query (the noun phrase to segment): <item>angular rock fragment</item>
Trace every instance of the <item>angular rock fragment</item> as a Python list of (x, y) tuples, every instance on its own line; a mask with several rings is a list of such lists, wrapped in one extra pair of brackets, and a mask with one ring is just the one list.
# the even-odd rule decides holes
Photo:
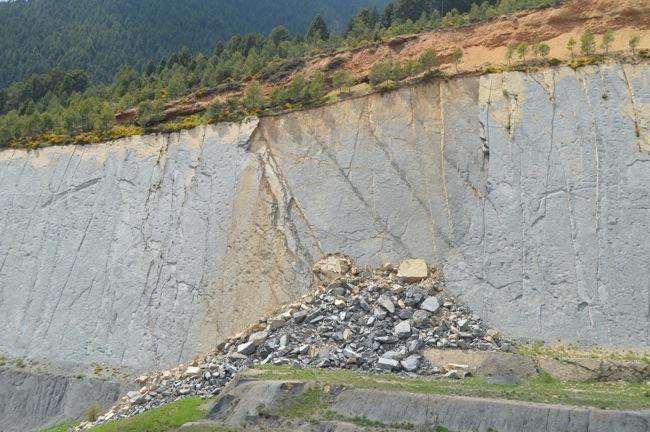
[(440, 304), (438, 300), (435, 296), (431, 296), (431, 297), (426, 298), (420, 306), (420, 309), (427, 311), (431, 313), (435, 313), (440, 308)]
[(201, 368), (199, 367), (191, 366), (187, 368), (186, 369), (184, 375), (186, 377), (192, 377), (199, 376), (201, 373)]
[(269, 330), (276, 330), (284, 326), (285, 324), (285, 319), (279, 317), (270, 321), (269, 326)]
[(395, 343), (399, 340), (394, 336), (379, 336), (375, 338), (375, 342), (376, 341), (383, 344), (391, 343)]
[(381, 295), (378, 299), (377, 302), (380, 306), (388, 312), (392, 314), (395, 312), (395, 306), (393, 302), (389, 297), (385, 295)]
[(469, 371), (469, 366), (467, 365), (459, 364), (455, 364), (449, 363), (451, 364), (447, 364), (446, 369), (449, 370), (454, 370), (466, 372)]
[(380, 320), (384, 320), (388, 314), (388, 313), (385, 308), (381, 307), (377, 307), (373, 309), (373, 316)]
[(237, 353), (245, 355), (249, 355), (255, 352), (256, 347), (254, 342), (249, 342), (238, 345), (237, 349)]
[(303, 310), (304, 311), (299, 311), (293, 314), (293, 320), (297, 323), (301, 323), (305, 320), (309, 313), (308, 312)]
[(248, 340), (253, 343), (255, 347), (259, 347), (260, 346), (266, 341), (268, 337), (268, 333), (265, 331), (260, 332), (254, 333), (250, 335)]
[(412, 317), (412, 319), (413, 325), (417, 328), (424, 328), (430, 325), (430, 316), (428, 312), (424, 310), (417, 310), (413, 313)]
[(396, 335), (400, 338), (408, 338), (411, 334), (411, 327), (409, 321), (403, 321), (401, 322), (395, 326), (394, 331)]
[(351, 268), (351, 264), (349, 259), (340, 255), (331, 255), (322, 259), (315, 264), (313, 269), (314, 273), (319, 274), (327, 278), (332, 279), (342, 276), (349, 272)]
[(398, 350), (394, 351), (389, 351), (385, 352), (382, 356), (382, 358), (385, 358), (399, 361), (403, 359), (406, 355), (406, 349), (403, 347)]
[(422, 358), (418, 355), (411, 355), (405, 359), (400, 362), (401, 365), (404, 370), (411, 372), (418, 370), (420, 363), (420, 359)]
[(454, 379), (462, 379), (463, 377), (459, 371), (455, 370), (451, 370), (444, 375), (445, 378)]
[(401, 263), (398, 270), (397, 277), (409, 283), (413, 283), (418, 282), (428, 277), (428, 269), (427, 265), (425, 261), (421, 259), (414, 259), (412, 260), (406, 260)]
[(390, 370), (394, 370), (398, 369), (400, 365), (399, 361), (382, 357), (378, 359), (377, 366), (379, 369)]
[(347, 348), (343, 350), (343, 355), (348, 358), (360, 359), (360, 355), (354, 351), (348, 348)]

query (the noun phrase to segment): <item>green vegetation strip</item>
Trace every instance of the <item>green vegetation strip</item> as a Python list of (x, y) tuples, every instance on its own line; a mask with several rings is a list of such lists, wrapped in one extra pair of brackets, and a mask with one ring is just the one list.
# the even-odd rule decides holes
[[(371, 389), (445, 395), (504, 399), (607, 409), (637, 410), (650, 408), (650, 390), (647, 385), (622, 383), (594, 383), (560, 382), (547, 376), (513, 385), (488, 384), (483, 378), (471, 377), (460, 381), (419, 377), (415, 378), (353, 372), (346, 370), (300, 369), (278, 366), (254, 366), (247, 374), (249, 378), (257, 380), (279, 380), (302, 381), (320, 384), (340, 385), (348, 388)], [(205, 401), (198, 398), (187, 398), (130, 418), (94, 427), (90, 432), (172, 432), (182, 425), (202, 418), (206, 415)], [(311, 387), (298, 398), (292, 398), (278, 408), (270, 409), (259, 407), (261, 415), (290, 419), (314, 421), (340, 420), (367, 427), (377, 426), (371, 421), (362, 417), (349, 419), (340, 417), (328, 410), (332, 398), (318, 387)], [(198, 426), (189, 430), (193, 432), (235, 432), (243, 429), (218, 426)], [(40, 432), (66, 432), (71, 423), (62, 423)], [(395, 428), (408, 429), (407, 425), (388, 425)]]
[(174, 430), (183, 424), (201, 419), (206, 415), (206, 411), (203, 407), (207, 401), (195, 397), (180, 400), (175, 402), (130, 418), (97, 426), (90, 429), (91, 432), (165, 432)]
[[(94, 427), (89, 430), (91, 432), (169, 432), (177, 430), (181, 425), (198, 420), (204, 417), (207, 411), (204, 407), (206, 401), (196, 397), (192, 397), (177, 401), (156, 409), (151, 410), (139, 415)], [(40, 431), (41, 432), (67, 432), (68, 428), (79, 423), (64, 422)], [(229, 430), (224, 429), (225, 432)]]
[(587, 383), (569, 382), (561, 382), (546, 376), (512, 385), (488, 384), (483, 378), (471, 377), (460, 381), (419, 377), (415, 378), (400, 377), (385, 375), (365, 374), (342, 370), (296, 369), (272, 366), (258, 366), (250, 373), (255, 379), (266, 380), (296, 380), (328, 384), (335, 384), (357, 388), (437, 394), (442, 395), (493, 398), (600, 408), (634, 410), (650, 408), (650, 390), (647, 385), (640, 384), (591, 382)]
[(514, 348), (515, 353), (522, 355), (560, 359), (567, 359), (586, 358), (613, 361), (623, 361), (644, 363), (650, 365), (650, 353), (637, 352), (628, 350), (616, 351), (601, 347), (593, 347), (587, 350), (582, 350), (573, 345), (569, 345), (549, 346), (542, 342), (527, 344), (517, 344)]
[(69, 428), (74, 426), (77, 423), (67, 422), (62, 422), (48, 428), (40, 430), (39, 432), (67, 432)]

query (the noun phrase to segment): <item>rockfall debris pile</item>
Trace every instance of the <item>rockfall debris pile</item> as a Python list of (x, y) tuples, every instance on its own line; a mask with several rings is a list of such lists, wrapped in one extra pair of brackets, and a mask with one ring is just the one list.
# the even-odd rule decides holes
[(387, 372), (408, 375), (435, 375), (461, 379), (465, 373), (462, 369), (445, 370), (431, 365), (420, 355), (424, 348), (490, 350), (510, 351), (511, 342), (500, 338), (497, 332), (483, 325), (479, 316), (444, 293), (441, 272), (435, 268), (429, 268), (423, 260), (410, 260), (372, 270), (359, 270), (348, 257), (336, 254), (325, 257), (314, 266), (316, 281), (310, 294), (295, 303), (287, 305), (267, 319), (259, 320), (245, 331), (229, 339), (213, 352), (187, 365), (181, 365), (174, 369), (141, 376), (136, 380), (141, 387), (140, 391), (132, 391), (94, 424), (84, 423), (76, 429), (83, 430), (95, 424), (132, 416), (187, 396), (214, 397), (243, 368), (249, 365), (289, 365), (295, 367), (343, 368), (372, 372)]

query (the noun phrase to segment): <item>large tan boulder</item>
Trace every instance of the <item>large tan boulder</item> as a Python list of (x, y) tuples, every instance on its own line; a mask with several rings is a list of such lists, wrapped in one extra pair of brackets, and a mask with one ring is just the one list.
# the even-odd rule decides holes
[(352, 265), (352, 260), (344, 255), (338, 254), (333, 254), (325, 257), (317, 262), (314, 266), (313, 271), (319, 276), (332, 280), (347, 274), (351, 271)]
[(397, 276), (406, 282), (412, 283), (420, 281), (428, 277), (428, 267), (426, 262), (422, 259), (414, 259), (410, 260), (406, 260), (401, 263), (399, 267)]

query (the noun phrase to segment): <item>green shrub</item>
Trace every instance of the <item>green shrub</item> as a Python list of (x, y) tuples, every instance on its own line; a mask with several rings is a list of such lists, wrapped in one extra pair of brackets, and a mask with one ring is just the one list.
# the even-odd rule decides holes
[(375, 63), (371, 68), (369, 72), (368, 78), (371, 86), (376, 86), (390, 79), (392, 69), (389, 63)]
[(95, 403), (86, 409), (85, 415), (85, 419), (90, 422), (95, 422), (101, 414), (102, 410), (102, 407), (97, 403)]
[(376, 87), (377, 90), (383, 93), (397, 89), (397, 85), (394, 81), (390, 80), (388, 80), (383, 82)]
[(142, 102), (138, 105), (137, 112), (137, 124), (143, 127), (150, 125), (150, 124), (161, 120), (164, 110), (164, 106), (161, 100), (155, 100), (153, 101), (147, 100)]
[(259, 71), (259, 76), (262, 80), (274, 82), (278, 82), (287, 79), (295, 71), (304, 67), (306, 63), (304, 58), (300, 57), (296, 57), (287, 60), (274, 62), (268, 64)]
[(341, 69), (334, 74), (332, 78), (332, 83), (335, 89), (339, 89), (339, 92), (342, 92), (344, 88), (348, 88), (348, 92), (354, 83), (354, 78), (352, 74), (347, 70)]
[(590, 65), (595, 65), (600, 63), (601, 59), (597, 57), (578, 57), (568, 65), (575, 70), (581, 67), (587, 66)]

